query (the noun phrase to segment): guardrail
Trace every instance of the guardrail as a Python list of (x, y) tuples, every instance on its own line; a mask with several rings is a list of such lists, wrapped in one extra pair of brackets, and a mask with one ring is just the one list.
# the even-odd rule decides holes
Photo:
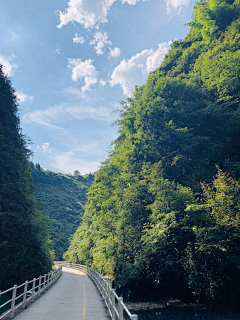
[[(4, 319), (6, 317), (14, 318), (15, 311), (20, 308), (25, 309), (27, 304), (34, 302), (35, 298), (37, 298), (47, 290), (58, 280), (61, 275), (62, 271), (61, 265), (59, 268), (41, 276), (39, 278), (35, 278), (30, 281), (26, 281), (22, 284), (18, 286), (16, 285), (13, 287), (2, 292), (0, 290), (0, 319)], [(1, 301), (5, 301), (5, 302), (1, 304)]]
[(114, 289), (112, 289), (105, 278), (99, 273), (95, 270), (91, 268), (84, 265), (75, 264), (59, 261), (54, 264), (67, 267), (79, 270), (83, 272), (89, 276), (93, 281), (98, 289), (103, 298), (106, 305), (109, 313), (112, 320), (128, 320), (126, 319), (134, 320), (138, 320), (138, 316), (130, 313), (130, 312), (124, 303), (122, 297), (118, 297)]

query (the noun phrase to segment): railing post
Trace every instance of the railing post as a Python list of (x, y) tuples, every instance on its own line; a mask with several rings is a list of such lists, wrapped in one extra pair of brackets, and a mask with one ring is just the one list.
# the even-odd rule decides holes
[(115, 294), (115, 289), (110, 290), (112, 291), (112, 298), (111, 296), (112, 300), (112, 320), (115, 320), (116, 319), (115, 306), (115, 296), (114, 292)]
[(38, 292), (40, 296), (41, 288), (41, 282), (42, 276), (40, 276), (39, 279), (39, 283)]
[(107, 302), (107, 306), (108, 308), (107, 294), (107, 282), (104, 278), (104, 286), (105, 300), (106, 304)]
[(44, 274), (44, 278), (43, 287), (43, 292), (45, 292), (46, 286), (46, 274)]
[(102, 277), (101, 279), (101, 293), (104, 298), (104, 282)]
[(22, 309), (25, 309), (26, 305), (26, 297), (28, 285), (28, 281), (25, 281), (24, 289), (23, 302)]
[(50, 273), (49, 271), (48, 276), (47, 287), (49, 287), (50, 283)]
[(102, 286), (101, 288), (102, 284), (101, 281), (101, 277), (100, 272), (98, 276), (99, 288), (101, 294), (102, 292)]
[(53, 271), (51, 271), (51, 281), (50, 282), (52, 287), (53, 283)]
[(138, 320), (138, 315), (135, 315), (135, 314), (131, 316), (131, 320)]
[(108, 302), (108, 308), (111, 312), (111, 302), (112, 300), (111, 289), (108, 283), (107, 284), (107, 288)]
[(35, 277), (33, 280), (32, 292), (32, 296), (31, 301), (33, 302), (34, 301), (35, 293), (36, 279)]
[(11, 307), (11, 312), (10, 317), (11, 319), (14, 318), (14, 314), (15, 302), (17, 289), (17, 285), (14, 285), (13, 290), (12, 296)]
[(49, 274), (46, 274), (46, 278), (45, 281), (46, 279), (45, 288), (45, 292), (47, 290), (48, 284), (49, 280), (48, 282), (49, 278)]
[(121, 297), (119, 297), (119, 304), (118, 302), (119, 306), (119, 320), (124, 320), (123, 315), (123, 308), (122, 304), (123, 302), (123, 298)]

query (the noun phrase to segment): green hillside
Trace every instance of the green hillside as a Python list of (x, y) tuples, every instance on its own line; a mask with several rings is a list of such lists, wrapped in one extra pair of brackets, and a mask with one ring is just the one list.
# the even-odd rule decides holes
[(51, 269), (53, 263), (49, 245), (49, 240), (47, 234), (48, 219), (42, 215), (39, 209), (38, 204), (34, 196), (31, 175), (28, 161), (31, 154), (28, 147), (26, 138), (22, 133), (18, 113), (18, 102), (17, 97), (10, 81), (3, 71), (2, 65), (0, 63), (0, 290), (3, 291), (16, 284), (20, 284), (27, 279), (31, 279), (47, 272)]
[(67, 249), (69, 245), (69, 240), (78, 227), (84, 212), (84, 207), (86, 202), (88, 190), (92, 183), (94, 178), (92, 174), (82, 176), (78, 171), (75, 171), (74, 175), (57, 173), (47, 170), (42, 169), (39, 164), (35, 165), (31, 164), (31, 168), (35, 194), (40, 203), (40, 207), (43, 214), (50, 218), (51, 222), (49, 227), (50, 237), (55, 254), (55, 260), (61, 260), (63, 254)]
[(240, 295), (240, 231), (239, 227), (240, 219), (240, 106), (240, 0), (203, 0), (194, 6), (193, 21), (189, 23), (190, 30), (185, 39), (174, 41), (161, 66), (150, 74), (145, 85), (135, 88), (132, 98), (123, 101), (118, 120), (119, 135), (114, 144), (114, 148), (95, 176), (95, 182), (90, 189), (83, 221), (73, 237), (70, 247), (64, 256), (66, 261), (87, 264), (115, 278), (116, 283), (125, 288), (130, 295), (148, 298), (151, 293), (153, 297), (194, 298), (200, 301), (236, 301)]

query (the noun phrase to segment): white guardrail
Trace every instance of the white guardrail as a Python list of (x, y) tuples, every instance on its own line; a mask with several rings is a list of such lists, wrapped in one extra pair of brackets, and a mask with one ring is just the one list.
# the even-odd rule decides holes
[(79, 270), (83, 272), (89, 276), (93, 281), (98, 289), (103, 298), (106, 305), (109, 313), (112, 320), (125, 320), (129, 319), (134, 320), (138, 320), (138, 316), (134, 314), (131, 314), (127, 307), (123, 302), (123, 298), (118, 296), (115, 291), (107, 282), (102, 275), (95, 270), (87, 266), (59, 261), (54, 263), (57, 265), (63, 266)]
[(16, 285), (9, 289), (2, 292), (0, 290), (0, 319), (2, 319), (10, 317), (11, 319), (14, 318), (15, 311), (20, 308), (25, 309), (27, 304), (31, 303), (42, 294), (47, 290), (58, 280), (62, 273), (62, 267), (60, 266), (59, 268), (41, 276), (30, 281), (26, 281), (22, 284), (18, 286)]

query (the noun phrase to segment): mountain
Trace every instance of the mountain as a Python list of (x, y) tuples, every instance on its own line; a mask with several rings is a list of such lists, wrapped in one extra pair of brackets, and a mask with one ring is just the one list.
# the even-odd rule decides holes
[(69, 174), (56, 173), (51, 171), (42, 169), (39, 164), (35, 164), (31, 163), (31, 170), (33, 181), (35, 195), (39, 202), (41, 210), (45, 216), (50, 217), (49, 233), (50, 231), (50, 239), (52, 242), (52, 246), (55, 253), (55, 260), (62, 260), (62, 256), (69, 246), (69, 240), (76, 230), (80, 222), (84, 212), (84, 208), (87, 198), (87, 192), (94, 179), (94, 175), (91, 174), (82, 176), (78, 171), (75, 171), (73, 175)]

